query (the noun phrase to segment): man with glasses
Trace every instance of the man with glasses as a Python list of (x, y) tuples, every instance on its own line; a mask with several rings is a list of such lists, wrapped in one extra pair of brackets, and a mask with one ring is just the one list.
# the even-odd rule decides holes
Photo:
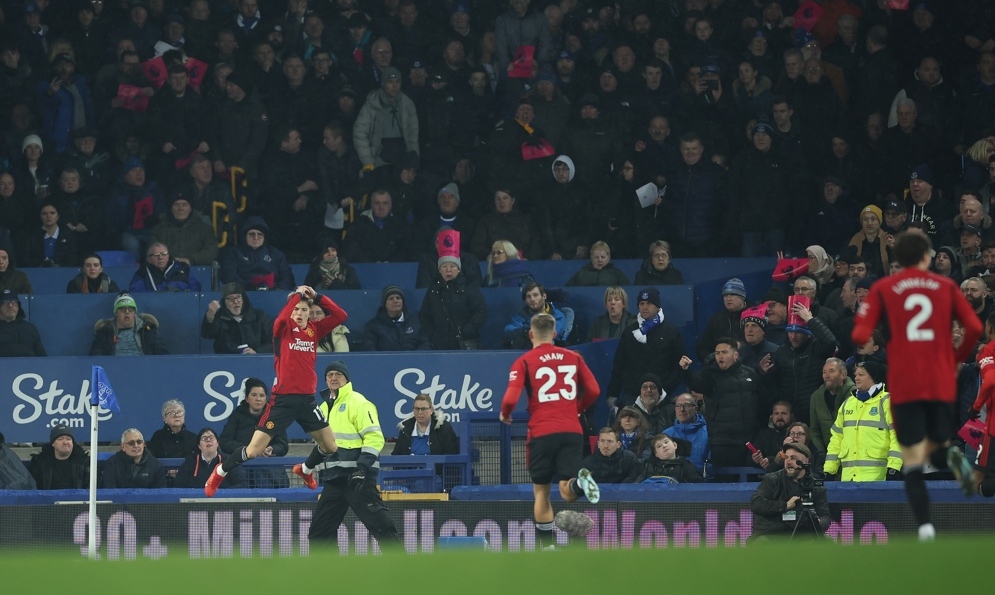
[[(682, 440), (690, 443), (691, 449), (686, 458), (701, 472), (710, 461), (712, 457), (707, 424), (704, 415), (700, 413), (696, 399), (689, 393), (682, 393), (675, 398), (674, 403), (676, 418), (673, 425), (663, 431), (676, 440)], [(711, 472), (702, 474), (706, 476), (711, 476)]]
[[(219, 449), (219, 441), (215, 432), (210, 428), (204, 428), (196, 435), (198, 452), (186, 456), (184, 461), (175, 474), (174, 488), (202, 488), (215, 467), (221, 463), (224, 457)], [(249, 487), (244, 471), (240, 466), (227, 475), (222, 483), (221, 488), (245, 488)]]
[(202, 338), (214, 340), (214, 353), (219, 354), (251, 354), (272, 352), (272, 322), (266, 313), (253, 307), (250, 300), (243, 287), (237, 283), (227, 283), (222, 287), (221, 300), (213, 300), (209, 303), (202, 322), (200, 332)]
[(168, 246), (160, 242), (151, 244), (146, 251), (146, 263), (135, 272), (129, 284), (129, 291), (133, 293), (156, 292), (201, 292), (201, 284), (192, 274), (188, 263), (177, 260), (171, 257)]
[(92, 356), (97, 355), (131, 356), (138, 355), (168, 355), (168, 350), (159, 333), (158, 320), (151, 314), (137, 312), (137, 305), (133, 297), (127, 293), (122, 293), (115, 301), (113, 306), (114, 318), (102, 319), (95, 324), (94, 337), (89, 354)]
[(121, 438), (121, 449), (115, 455), (108, 459), (102, 473), (103, 482), (102, 487), (107, 488), (140, 489), (166, 488), (166, 471), (157, 458), (146, 450), (143, 435), (137, 428), (131, 428), (124, 431)]
[(152, 455), (158, 458), (183, 458), (197, 451), (197, 435), (187, 429), (185, 425), (185, 408), (183, 402), (177, 399), (170, 399), (163, 403), (162, 410), (163, 427), (154, 433), (148, 443), (148, 448)]
[(829, 308), (824, 308), (820, 303), (817, 296), (818, 290), (818, 285), (814, 278), (803, 276), (795, 280), (793, 286), (793, 294), (796, 296), (804, 296), (810, 298), (810, 304), (809, 308), (813, 315), (818, 318), (829, 328), (836, 331), (840, 317), (838, 312)]

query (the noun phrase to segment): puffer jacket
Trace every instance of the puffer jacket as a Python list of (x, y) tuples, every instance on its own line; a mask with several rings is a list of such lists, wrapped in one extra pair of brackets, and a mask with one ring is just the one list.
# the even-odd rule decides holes
[(634, 483), (642, 470), (642, 466), (637, 456), (632, 452), (621, 447), (610, 456), (604, 456), (598, 448), (583, 460), (583, 467), (589, 470), (594, 478), (599, 484)]
[(592, 264), (588, 261), (583, 267), (573, 274), (567, 282), (565, 286), (600, 286), (604, 287), (615, 286), (626, 286), (630, 285), (630, 281), (623, 271), (617, 268), (613, 263), (609, 262), (600, 270), (594, 268)]
[(701, 371), (684, 371), (684, 378), (690, 390), (703, 393), (706, 405), (704, 415), (708, 428), (711, 446), (741, 446), (751, 439), (757, 430), (758, 409), (760, 405), (760, 382), (756, 372), (737, 361), (724, 371), (720, 369), (713, 360)]
[[(157, 319), (151, 314), (141, 313), (137, 314), (136, 323), (140, 325), (138, 332), (138, 342), (143, 355), (163, 355), (168, 354), (168, 350), (158, 331), (159, 325)], [(100, 319), (94, 326), (94, 337), (89, 354), (93, 356), (102, 355), (110, 356), (115, 355), (116, 331), (115, 318)]]
[(403, 321), (395, 321), (388, 316), (385, 308), (381, 305), (374, 318), (369, 321), (364, 328), (363, 341), (363, 350), (368, 351), (413, 351), (428, 350), (429, 344), (418, 317), (410, 314), (405, 307), (403, 314)]
[(419, 316), (424, 332), (428, 338), (431, 348), (435, 350), (459, 350), (465, 348), (464, 341), (478, 342), (480, 337), (480, 330), (486, 321), (487, 315), (486, 306), (480, 289), (468, 285), (462, 273), (448, 282), (437, 276), (425, 296)]
[[(452, 425), (446, 420), (443, 411), (436, 410), (433, 415), (433, 421), (429, 435), (429, 446), (431, 455), (440, 455), (459, 454), (459, 439)], [(399, 431), (398, 437), (391, 455), (411, 455), (412, 437), (414, 431), (415, 419), (411, 417), (397, 424)]]
[(700, 473), (691, 462), (680, 456), (670, 460), (662, 460), (654, 456), (652, 456), (646, 460), (642, 471), (635, 481), (639, 483), (658, 477), (670, 477), (680, 483), (701, 483), (703, 479)]
[(213, 347), (216, 354), (240, 354), (239, 345), (246, 345), (258, 353), (269, 353), (273, 352), (272, 321), (266, 313), (253, 307), (247, 293), (242, 291), (243, 305), (241, 320), (235, 318), (222, 300), (212, 322), (208, 322), (206, 314), (202, 320), (200, 334), (203, 339), (213, 339), (214, 343)]
[(662, 204), (665, 214), (665, 227), (669, 235), (663, 236), (676, 238), (694, 247), (700, 247), (717, 240), (722, 227), (723, 209), (727, 203), (727, 191), (724, 172), (720, 166), (703, 157), (699, 162), (692, 166), (682, 165), (668, 185), (668, 195)]
[(389, 105), (385, 92), (380, 88), (369, 93), (353, 127), (353, 144), (363, 166), (374, 165), (381, 151), (384, 132), (382, 128), (381, 113), (385, 110), (396, 108), (396, 116), (399, 121), (399, 126), (407, 151), (419, 152), (419, 124), (415, 106), (411, 99), (403, 93), (399, 95), (396, 105)]

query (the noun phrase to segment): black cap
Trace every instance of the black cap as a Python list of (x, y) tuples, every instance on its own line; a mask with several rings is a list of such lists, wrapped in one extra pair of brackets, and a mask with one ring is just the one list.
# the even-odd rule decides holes
[(887, 374), (887, 367), (882, 363), (874, 359), (870, 359), (863, 362), (856, 363), (857, 367), (863, 367), (875, 384), (887, 381), (886, 380)]
[(907, 212), (906, 208), (902, 203), (895, 201), (890, 201), (885, 204), (883, 210), (884, 213), (893, 212), (898, 213), (902, 213)]
[(350, 377), (348, 368), (343, 360), (335, 360), (327, 365), (325, 371), (325, 375), (332, 371), (337, 371), (343, 374), (348, 382)]

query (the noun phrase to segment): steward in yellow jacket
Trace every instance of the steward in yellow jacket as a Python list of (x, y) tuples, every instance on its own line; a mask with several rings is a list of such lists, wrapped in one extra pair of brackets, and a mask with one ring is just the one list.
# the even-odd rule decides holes
[[(890, 397), (883, 382), (885, 376), (884, 366), (876, 362), (865, 362), (858, 365), (855, 371), (855, 388), (852, 395), (844, 401), (831, 428), (831, 436), (823, 470), (828, 475), (834, 475), (841, 470), (840, 481), (868, 481), (897, 480), (901, 478), (902, 458), (891, 415)], [(882, 382), (875, 381), (879, 376)]]

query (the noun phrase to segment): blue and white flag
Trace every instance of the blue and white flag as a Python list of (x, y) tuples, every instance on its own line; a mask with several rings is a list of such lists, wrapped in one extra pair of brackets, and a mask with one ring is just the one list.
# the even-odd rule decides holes
[(90, 404), (120, 414), (120, 410), (116, 395), (103, 368), (100, 366), (92, 365), (91, 390), (91, 395)]

